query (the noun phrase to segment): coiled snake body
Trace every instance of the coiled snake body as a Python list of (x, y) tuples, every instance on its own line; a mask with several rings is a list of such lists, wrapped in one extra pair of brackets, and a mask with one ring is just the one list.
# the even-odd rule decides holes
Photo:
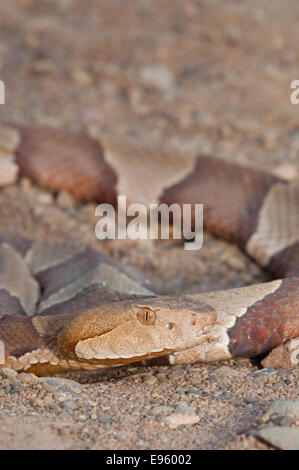
[(299, 327), (299, 181), (287, 182), (273, 175), (206, 156), (190, 157), (173, 151), (167, 152), (147, 146), (105, 139), (101, 142), (86, 135), (45, 128), (5, 125), (0, 128), (0, 145), (15, 162), (20, 174), (52, 190), (65, 189), (82, 200), (115, 203), (118, 194), (126, 195), (129, 202), (178, 204), (203, 203), (205, 228), (242, 248), (261, 265), (270, 271), (276, 280), (253, 286), (197, 295), (171, 296), (157, 295), (141, 274), (116, 262), (94, 249), (68, 243), (60, 244), (29, 240), (16, 236), (0, 236), (0, 365), (41, 375), (71, 370), (88, 370), (115, 366), (162, 356), (169, 364), (214, 361), (237, 357), (255, 357), (287, 344), (289, 366), (298, 367)]

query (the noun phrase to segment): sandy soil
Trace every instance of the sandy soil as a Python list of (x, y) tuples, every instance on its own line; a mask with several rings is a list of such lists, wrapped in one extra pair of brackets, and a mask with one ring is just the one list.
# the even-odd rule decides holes
[[(221, 157), (292, 176), (299, 168), (299, 108), (290, 103), (290, 81), (297, 79), (299, 6), (297, 0), (228, 1), (106, 0), (77, 0), (51, 1), (18, 0), (0, 3), (0, 79), (6, 83), (6, 104), (0, 106), (1, 121), (33, 122), (84, 131), (96, 136), (106, 133), (125, 134), (193, 151), (213, 153)], [(24, 375), (17, 377), (5, 371), (0, 374), (0, 448), (136, 449), (271, 449), (255, 435), (259, 430), (273, 425), (292, 430), (298, 428), (299, 416), (292, 418), (287, 414), (266, 414), (276, 400), (294, 401), (299, 395), (298, 372), (289, 370), (259, 370), (259, 363), (239, 361), (231, 364), (199, 365), (180, 367), (126, 368), (103, 374), (84, 374), (70, 377), (74, 382), (57, 379), (46, 380)], [(203, 247), (195, 257), (176, 244), (100, 243), (94, 236), (94, 205), (80, 205), (65, 193), (53, 195), (23, 179), (16, 185), (0, 190), (0, 231), (50, 239), (71, 239), (95, 246), (159, 279), (165, 291), (171, 293), (206, 291), (250, 284), (268, 279), (267, 275), (235, 247), (206, 234)]]

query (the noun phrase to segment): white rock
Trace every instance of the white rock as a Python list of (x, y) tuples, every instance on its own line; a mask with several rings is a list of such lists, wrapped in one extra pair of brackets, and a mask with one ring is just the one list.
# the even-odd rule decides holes
[(3, 187), (7, 185), (15, 183), (17, 179), (18, 173), (18, 165), (8, 159), (0, 155), (0, 187)]
[(288, 163), (284, 163), (284, 164), (279, 165), (274, 168), (273, 171), (274, 174), (279, 177), (290, 181), (295, 179), (299, 176), (299, 172), (297, 167), (294, 165)]
[(278, 426), (274, 426), (265, 428), (258, 431), (257, 435), (262, 439), (273, 446), (279, 449), (284, 450), (299, 450), (299, 430), (293, 428)]
[(178, 426), (183, 425), (189, 425), (198, 423), (200, 419), (196, 414), (195, 414), (174, 413), (172, 414), (168, 416), (163, 420), (166, 425), (171, 429), (176, 429)]
[(143, 84), (154, 87), (158, 89), (163, 92), (167, 91), (174, 86), (174, 80), (172, 72), (166, 67), (162, 65), (148, 65), (140, 68), (139, 74)]

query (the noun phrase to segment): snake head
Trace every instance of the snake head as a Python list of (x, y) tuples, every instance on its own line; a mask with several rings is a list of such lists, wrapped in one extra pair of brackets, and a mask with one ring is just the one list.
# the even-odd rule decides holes
[(191, 297), (150, 297), (141, 301), (123, 301), (101, 306), (97, 311), (90, 311), (78, 316), (58, 337), (58, 347), (67, 355), (85, 362), (100, 364), (104, 366), (119, 365), (168, 354), (197, 346), (205, 339), (205, 329), (217, 321), (217, 314), (212, 307)]

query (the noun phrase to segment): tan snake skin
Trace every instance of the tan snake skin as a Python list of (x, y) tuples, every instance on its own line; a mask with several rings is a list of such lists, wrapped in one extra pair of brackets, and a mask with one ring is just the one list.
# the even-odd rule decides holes
[(273, 175), (208, 156), (193, 157), (174, 151), (128, 141), (104, 138), (101, 142), (86, 135), (46, 128), (1, 125), (0, 130), (0, 147), (12, 174), (16, 172), (51, 190), (66, 190), (80, 200), (115, 203), (118, 195), (126, 195), (129, 202), (178, 204), (203, 203), (205, 228), (225, 239), (236, 243), (261, 265), (270, 271), (276, 280), (258, 285), (197, 295), (161, 296), (142, 274), (113, 260), (94, 249), (67, 243), (57, 244), (0, 235), (0, 366), (11, 367), (18, 371), (27, 371), (42, 375), (72, 370), (93, 370), (161, 357), (168, 364), (216, 361), (236, 357), (253, 357), (265, 354), (289, 341), (289, 367), (298, 367), (299, 359), (296, 350), (299, 334), (299, 181), (286, 182)]

